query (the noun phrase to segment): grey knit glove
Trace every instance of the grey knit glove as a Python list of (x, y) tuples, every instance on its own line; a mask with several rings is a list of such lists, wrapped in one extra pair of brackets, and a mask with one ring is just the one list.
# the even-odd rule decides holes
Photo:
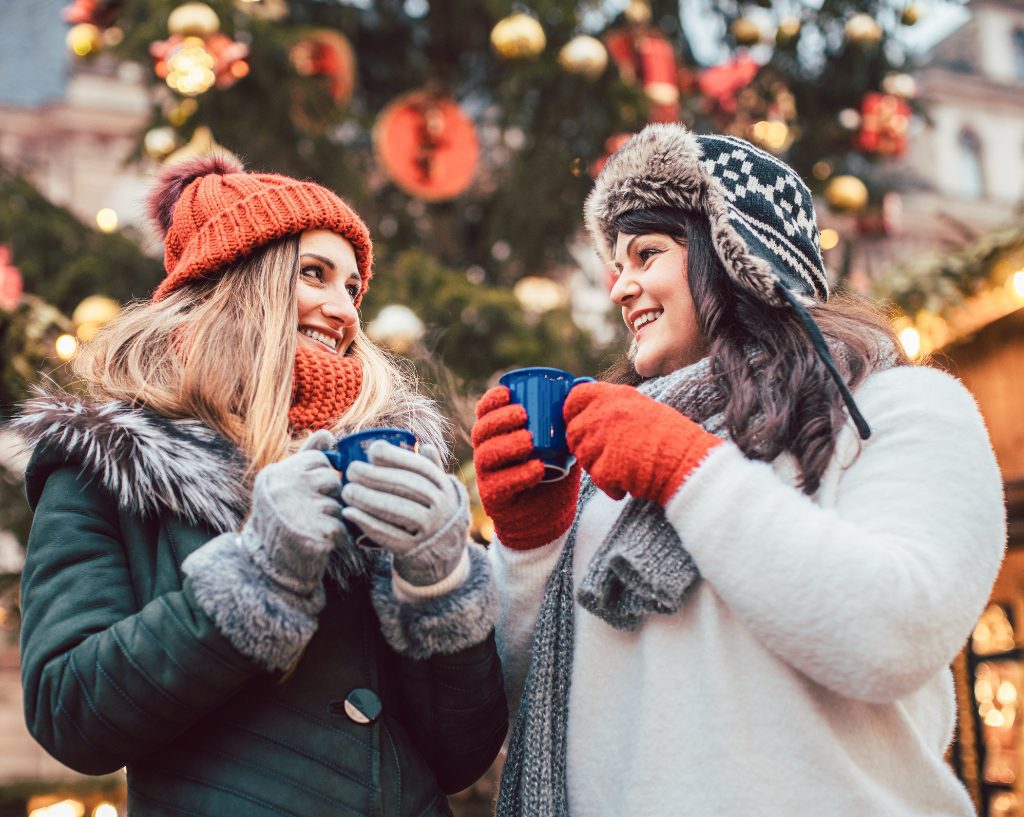
[(376, 442), (367, 451), (370, 464), (356, 461), (350, 464), (346, 472), (347, 483), (342, 492), (344, 518), (357, 525), (376, 544), (390, 551), (394, 557), (394, 569), (400, 577), (412, 585), (423, 586), (437, 583), (450, 576), (459, 564), (466, 547), (469, 518), (467, 497), (461, 483), (442, 469), (437, 451), (432, 446), (423, 446), (418, 454), (384, 442)]
[(305, 597), (319, 590), (323, 574), (332, 549), (347, 542), (348, 536), (341, 518), (340, 494), (341, 482), (322, 451), (336, 442), (331, 432), (323, 430), (312, 434), (299, 451), (279, 462), (266, 466), (255, 477), (251, 515), (241, 530), (242, 544), (261, 571), (284, 589)]

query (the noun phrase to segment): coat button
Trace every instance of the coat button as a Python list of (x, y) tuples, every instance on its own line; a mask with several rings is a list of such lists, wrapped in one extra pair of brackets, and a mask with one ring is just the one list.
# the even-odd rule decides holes
[(332, 702), (329, 706), (331, 712), (338, 714), (343, 711), (348, 718), (355, 723), (365, 725), (375, 722), (379, 717), (382, 711), (382, 703), (377, 694), (368, 688), (356, 688), (351, 691), (343, 701)]

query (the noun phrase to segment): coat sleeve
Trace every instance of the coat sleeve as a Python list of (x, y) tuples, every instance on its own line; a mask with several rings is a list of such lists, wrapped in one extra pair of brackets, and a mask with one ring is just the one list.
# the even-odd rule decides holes
[(22, 623), (22, 673), (26, 722), (30, 731), (43, 747), (64, 764), (86, 774), (109, 773), (167, 743), (229, 697), (258, 672), (258, 667), (229, 644), (195, 603), (188, 589), (166, 593), (141, 606), (134, 597), (125, 548), (120, 540), (118, 516), (109, 497), (78, 474), (76, 467), (64, 466), (53, 471), (47, 479), (35, 511), (21, 587)]
[(500, 665), (492, 633), (483, 642), (451, 654), (437, 654), (421, 661), (400, 655), (399, 671), (403, 702), (403, 722), (414, 744), (432, 768), (443, 791), (449, 794), (462, 790), (480, 778), (497, 756), (508, 730), (508, 713)]
[(839, 476), (833, 500), (820, 505), (784, 481), (768, 464), (747, 460), (731, 443), (717, 448), (668, 503), (666, 514), (696, 561), (703, 577), (726, 606), (770, 651), (820, 684), (850, 698), (879, 703), (892, 702), (916, 690), (950, 662), (965, 642), (986, 602), (1002, 558), (1006, 533), (1001, 479), (983, 422), (971, 395), (953, 378), (934, 369), (902, 367), (873, 375), (857, 393), (857, 400), (873, 431)]

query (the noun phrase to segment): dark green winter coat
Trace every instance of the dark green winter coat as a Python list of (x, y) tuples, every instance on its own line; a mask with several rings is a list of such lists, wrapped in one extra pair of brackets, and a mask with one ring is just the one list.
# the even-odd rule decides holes
[(22, 582), (22, 669), (26, 718), (31, 733), (55, 758), (83, 773), (104, 774), (126, 765), (131, 816), (247, 817), (341, 815), (448, 815), (444, 794), (469, 786), (493, 762), (508, 722), (500, 669), (493, 641), (494, 592), (485, 557), (473, 550), (471, 578), (449, 596), (418, 605), (399, 604), (390, 591), (390, 568), (381, 562), (362, 575), (336, 575), (325, 580), (327, 601), (299, 662), (290, 673), (270, 673), (236, 647), (197, 601), (194, 580), (183, 575), (181, 562), (220, 533), (236, 529), (245, 511), (237, 453), (205, 426), (111, 404), (95, 406), (64, 397), (32, 400), (17, 425), (36, 448), (25, 479), (35, 515)]

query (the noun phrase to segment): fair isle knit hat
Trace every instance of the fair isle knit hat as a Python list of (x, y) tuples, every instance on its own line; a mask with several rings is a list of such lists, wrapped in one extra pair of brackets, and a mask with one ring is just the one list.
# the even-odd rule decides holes
[(862, 439), (871, 434), (833, 360), (824, 337), (804, 304), (828, 300), (829, 289), (819, 244), (819, 233), (811, 193), (800, 177), (785, 163), (738, 137), (694, 134), (680, 124), (651, 124), (609, 157), (584, 205), (585, 224), (595, 246), (605, 262), (611, 262), (618, 233), (615, 224), (619, 217), (631, 211), (665, 208), (701, 213), (709, 220), (713, 245), (725, 270), (735, 284), (770, 305), (793, 310), (808, 333), (816, 351), (836, 383)]
[(372, 246), (369, 231), (359, 216), (333, 192), (312, 182), (274, 174), (246, 173), (241, 163), (231, 155), (208, 154), (172, 164), (163, 169), (148, 201), (149, 215), (164, 234), (166, 276), (151, 298), (157, 302), (184, 283), (212, 276), (271, 241), (318, 228), (334, 231), (352, 243), (362, 286), (354, 302), (358, 306), (372, 276)]

